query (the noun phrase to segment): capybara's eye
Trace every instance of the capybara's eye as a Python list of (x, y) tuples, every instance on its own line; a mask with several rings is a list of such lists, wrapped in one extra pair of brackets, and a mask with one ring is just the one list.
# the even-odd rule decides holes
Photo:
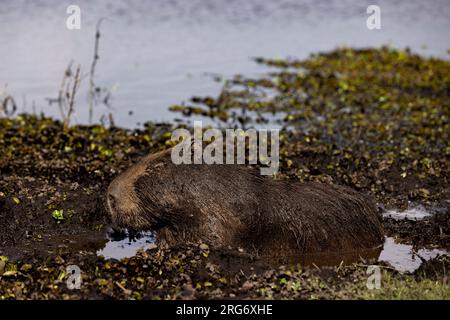
[(115, 207), (115, 199), (113, 195), (109, 194), (108, 197), (109, 202), (111, 207)]

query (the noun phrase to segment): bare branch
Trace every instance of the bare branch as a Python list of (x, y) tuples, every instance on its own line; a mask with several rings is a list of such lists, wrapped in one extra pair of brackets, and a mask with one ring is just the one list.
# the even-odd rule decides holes
[(80, 78), (80, 71), (81, 67), (82, 66), (78, 65), (76, 71), (73, 84), (72, 91), (70, 94), (69, 104), (69, 108), (64, 123), (65, 127), (69, 125), (70, 123), (70, 119), (74, 111), (75, 99), (76, 93), (79, 86)]
[(96, 28), (95, 40), (94, 53), (94, 57), (91, 66), (90, 72), (89, 91), (89, 122), (91, 125), (93, 118), (93, 108), (95, 92), (95, 87), (94, 78), (96, 65), (99, 58), (99, 53), (98, 55), (99, 47), (99, 42), (101, 34), (100, 33), (100, 28), (101, 24), (104, 19), (105, 18), (102, 18), (98, 20)]

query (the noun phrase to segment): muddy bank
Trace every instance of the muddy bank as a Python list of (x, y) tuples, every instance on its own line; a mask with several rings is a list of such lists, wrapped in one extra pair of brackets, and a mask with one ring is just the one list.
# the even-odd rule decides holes
[[(104, 191), (113, 177), (145, 154), (170, 147), (170, 133), (176, 125), (147, 123), (144, 128), (134, 131), (98, 126), (76, 126), (65, 129), (60, 122), (40, 116), (22, 115), (13, 119), (0, 118), (0, 288), (0, 298), (106, 298), (149, 299), (200, 298), (449, 298), (448, 271), (450, 267), (447, 253), (423, 263), (416, 271), (401, 272), (374, 257), (357, 257), (344, 264), (290, 264), (281, 267), (270, 265), (235, 248), (225, 252), (213, 252), (203, 245), (191, 244), (175, 249), (154, 248), (130, 258), (106, 260), (97, 254), (108, 241), (109, 221), (104, 208)], [(344, 49), (312, 57), (304, 61), (257, 60), (270, 67), (268, 75), (259, 79), (247, 79), (241, 75), (229, 80), (219, 97), (195, 97), (190, 105), (171, 107), (186, 116), (198, 114), (211, 118), (223, 127), (232, 125), (246, 127), (266, 122), (268, 113), (281, 114), (280, 169), (277, 179), (331, 182), (351, 187), (374, 197), (383, 211), (396, 210), (401, 212), (411, 206), (423, 206), (433, 213), (418, 220), (383, 218), (386, 236), (419, 252), (423, 249), (450, 249), (449, 168), (450, 65), (448, 61), (421, 58), (408, 52), (382, 48), (377, 50), (357, 50)], [(77, 264), (82, 271), (83, 284), (80, 291), (67, 290), (66, 265)], [(374, 291), (366, 288), (368, 264), (380, 264), (382, 272), (382, 289)]]
[[(65, 299), (212, 299), (217, 298), (234, 299), (238, 298), (269, 299), (307, 299), (404, 298), (408, 299), (415, 298), (449, 299), (448, 271), (450, 266), (448, 257), (439, 257), (425, 264), (413, 274), (401, 274), (380, 262), (382, 286), (380, 290), (368, 290), (366, 286), (367, 282), (367, 260), (348, 266), (324, 267), (302, 267), (298, 265), (275, 267), (269, 267), (239, 252), (212, 252), (204, 245), (178, 248), (170, 250), (160, 250), (156, 249), (139, 252), (136, 256), (119, 260), (106, 260), (90, 255), (76, 255), (70, 254), (54, 255), (44, 260), (36, 259), (5, 265), (8, 271), (4, 272), (0, 281), (2, 298)], [(83, 270), (81, 290), (68, 290), (66, 284), (66, 265), (78, 265)]]

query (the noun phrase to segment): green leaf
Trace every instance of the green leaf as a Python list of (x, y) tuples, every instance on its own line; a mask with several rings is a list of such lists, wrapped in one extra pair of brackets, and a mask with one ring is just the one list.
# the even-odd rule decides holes
[(65, 276), (65, 272), (63, 271), (59, 274), (58, 279), (60, 281), (62, 281), (63, 280)]
[(61, 221), (65, 219), (64, 217), (64, 213), (62, 209), (60, 210), (54, 210), (52, 213), (53, 220), (54, 219), (58, 221)]

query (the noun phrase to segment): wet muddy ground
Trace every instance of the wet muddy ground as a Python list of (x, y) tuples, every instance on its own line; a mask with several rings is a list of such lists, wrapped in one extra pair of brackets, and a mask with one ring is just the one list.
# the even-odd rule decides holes
[[(409, 52), (383, 48), (375, 50), (341, 50), (314, 56), (304, 61), (294, 61), (258, 59), (258, 63), (268, 65), (269, 75), (260, 79), (248, 79), (241, 75), (227, 81), (219, 97), (195, 97), (189, 105), (172, 106), (171, 110), (187, 116), (198, 115), (208, 117), (222, 127), (231, 126), (248, 127), (268, 122), (267, 114), (276, 113), (281, 127), (280, 172), (275, 179), (294, 179), (342, 184), (371, 195), (377, 202), (384, 216), (385, 245), (375, 253), (326, 253), (311, 257), (298, 257), (289, 263), (269, 263), (235, 248), (214, 251), (203, 244), (192, 244), (170, 249), (157, 247), (151, 234), (117, 234), (112, 231), (104, 206), (104, 191), (113, 177), (145, 154), (170, 147), (170, 133), (176, 125), (147, 123), (143, 129), (133, 131), (99, 126), (77, 126), (65, 128), (62, 123), (45, 117), (28, 115), (0, 119), (0, 299), (21, 299), (88, 298), (111, 299), (281, 298), (294, 299), (339, 298), (450, 298), (449, 272), (450, 268), (450, 209), (449, 170), (450, 62), (441, 60), (424, 59)], [(82, 273), (81, 290), (68, 290), (67, 265), (77, 265)], [(381, 272), (381, 288), (376, 290), (367, 289), (368, 265), (379, 265)]]

